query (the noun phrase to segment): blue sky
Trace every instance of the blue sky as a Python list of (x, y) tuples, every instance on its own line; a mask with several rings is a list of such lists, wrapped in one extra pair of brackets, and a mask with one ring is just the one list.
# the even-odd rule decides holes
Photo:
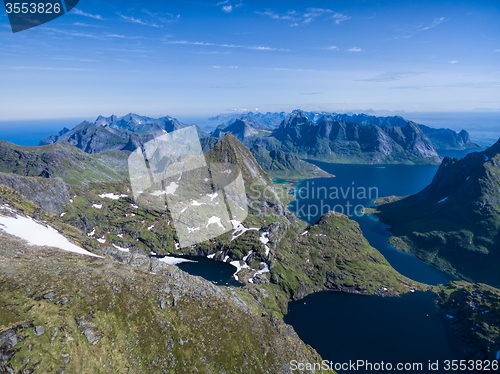
[(364, 109), (420, 111), (452, 111), (479, 108), (500, 108), (500, 1), (368, 1), (147, 1), (108, 1), (80, 0), (78, 6), (66, 15), (39, 27), (12, 34), (4, 8), (0, 14), (0, 120), (81, 117), (93, 119), (98, 115), (137, 113), (150, 116), (169, 115), (178, 117), (211, 115), (235, 110), (281, 111), (295, 109), (341, 111)]

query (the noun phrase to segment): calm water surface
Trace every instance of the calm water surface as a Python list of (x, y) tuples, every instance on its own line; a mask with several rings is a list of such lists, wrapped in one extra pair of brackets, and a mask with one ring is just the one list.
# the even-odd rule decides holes
[[(432, 293), (410, 293), (397, 298), (387, 298), (346, 294), (334, 292), (321, 292), (289, 304), (289, 311), (284, 320), (293, 326), (303, 341), (315, 348), (323, 358), (335, 363), (344, 363), (350, 360), (366, 360), (372, 363), (391, 362), (394, 366), (398, 363), (423, 363), (425, 372), (444, 373), (444, 360), (463, 359), (455, 336), (445, 316), (437, 310)], [(379, 197), (394, 195), (403, 196), (419, 192), (431, 182), (439, 166), (389, 165), (344, 165), (309, 161), (337, 177), (333, 178), (320, 178), (300, 181), (296, 187), (297, 200), (289, 204), (289, 209), (298, 213), (300, 218), (311, 224), (317, 222), (323, 212), (314, 210), (326, 205), (346, 214), (351, 205), (350, 217), (358, 222), (364, 235), (372, 246), (379, 250), (397, 271), (414, 280), (433, 285), (448, 282), (455, 277), (419, 260), (413, 256), (396, 250), (386, 241), (391, 235), (386, 226), (373, 216), (355, 214), (355, 206), (373, 206), (372, 201)], [(441, 151), (440, 156), (462, 157), (471, 151)], [(440, 371), (427, 370), (428, 361), (440, 360)], [(329, 193), (325, 196), (325, 187)]]

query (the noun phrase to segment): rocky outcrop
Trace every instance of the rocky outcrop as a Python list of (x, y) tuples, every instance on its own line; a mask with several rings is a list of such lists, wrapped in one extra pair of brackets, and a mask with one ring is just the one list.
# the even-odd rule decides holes
[(439, 285), (433, 288), (438, 306), (446, 316), (452, 328), (456, 333), (462, 346), (465, 358), (469, 360), (498, 360), (497, 355), (500, 350), (500, 331), (498, 327), (498, 322), (500, 315), (500, 290), (483, 284), (473, 284), (462, 281), (454, 281), (444, 285)]
[[(273, 131), (272, 137), (278, 140), (278, 148), (284, 151), (299, 155), (301, 157), (338, 162), (375, 163), (435, 163), (441, 160), (429, 140), (421, 130), (418, 125), (411, 122), (402, 128), (385, 126), (381, 128), (375, 125), (362, 125), (355, 123), (337, 121), (331, 116), (324, 116), (316, 123), (312, 122), (304, 113), (298, 112), (282, 123), (279, 128)], [(275, 149), (277, 142), (269, 142), (264, 139), (258, 143), (268, 149)]]
[(112, 151), (106, 152), (96, 155), (89, 155), (76, 147), (66, 142), (60, 142), (50, 145), (35, 147), (23, 147), (4, 141), (0, 141), (0, 172), (16, 174), (23, 176), (49, 178), (59, 178), (69, 185), (109, 180), (124, 179), (128, 177), (128, 152)]
[(479, 148), (479, 146), (471, 141), (468, 133), (466, 130), (462, 130), (458, 133), (450, 129), (441, 128), (439, 129), (428, 127), (429, 126), (419, 125), (425, 135), (431, 140), (433, 144), (436, 149), (445, 149), (460, 150), (474, 148)]
[(222, 125), (217, 128), (211, 135), (214, 137), (222, 138), (227, 133), (231, 134), (241, 141), (244, 141), (259, 134), (259, 131), (254, 128), (243, 120), (237, 119), (231, 124), (227, 126)]
[[(156, 119), (130, 113), (122, 117), (118, 117), (114, 115), (107, 117), (99, 116), (94, 123), (85, 121), (81, 123), (71, 130), (65, 128), (57, 135), (52, 135), (40, 141), (40, 145), (44, 145), (53, 144), (57, 142), (67, 142), (89, 154), (94, 154), (107, 151), (116, 150), (133, 151), (137, 148), (156, 137), (160, 136), (167, 132), (178, 130), (187, 126), (170, 117), (164, 117)], [(206, 135), (197, 127), (200, 136), (202, 137)]]
[(68, 204), (70, 199), (67, 185), (61, 180), (36, 177), (25, 177), (12, 174), (0, 173), (0, 183), (14, 189), (31, 201), (46, 211), (50, 213), (60, 214), (63, 210), (63, 207)]
[(273, 150), (271, 152), (257, 145), (251, 148), (251, 152), (259, 164), (271, 177), (290, 180), (295, 180), (316, 177), (327, 177), (332, 175), (325, 172), (318, 167), (302, 160), (295, 155), (279, 150)]
[(471, 153), (461, 159), (445, 158), (439, 168), (431, 183), (419, 193), (402, 198), (390, 197), (377, 200), (379, 217), (385, 222), (391, 225), (391, 231), (396, 235), (389, 240), (399, 249), (410, 252), (422, 259), (466, 279), (489, 284), (493, 286), (500, 286), (500, 277), (495, 264), (500, 260), (499, 234), (500, 230), (500, 140), (496, 144), (482, 152)]

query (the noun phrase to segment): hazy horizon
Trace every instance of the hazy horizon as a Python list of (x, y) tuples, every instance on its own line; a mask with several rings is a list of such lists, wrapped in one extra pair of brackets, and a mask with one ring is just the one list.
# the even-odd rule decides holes
[[(434, 128), (449, 128), (458, 132), (464, 129), (468, 131), (472, 141), (484, 146), (490, 146), (500, 138), (500, 111), (477, 111), (428, 112), (383, 111), (357, 110), (356, 114), (363, 113), (375, 116), (394, 116), (398, 115), (408, 120)], [(0, 120), (0, 140), (5, 140), (22, 146), (35, 146), (42, 139), (52, 134), (56, 134), (65, 127), (72, 129), (83, 121), (95, 122), (99, 115), (108, 117), (114, 114), (121, 118), (128, 113), (103, 113), (91, 116), (30, 120)], [(143, 113), (134, 113), (139, 115), (154, 118), (162, 116), (169, 116), (176, 119), (185, 124), (196, 124), (205, 130), (214, 128), (224, 122), (207, 119), (212, 116), (234, 114), (234, 111), (224, 113), (213, 113), (202, 116), (176, 116), (171, 113), (163, 113), (159, 115), (150, 115)], [(342, 114), (347, 112), (336, 112)]]

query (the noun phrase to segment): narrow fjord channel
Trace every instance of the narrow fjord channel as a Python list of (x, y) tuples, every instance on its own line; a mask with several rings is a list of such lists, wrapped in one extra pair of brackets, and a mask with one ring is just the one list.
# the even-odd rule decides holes
[[(348, 294), (334, 292), (321, 292), (289, 304), (289, 311), (284, 320), (293, 326), (301, 338), (317, 350), (325, 360), (340, 364), (362, 360), (366, 363), (391, 363), (394, 369), (397, 364), (422, 364), (422, 372), (445, 373), (443, 365), (445, 360), (463, 359), (457, 339), (446, 318), (437, 310), (432, 293), (415, 292), (394, 298)], [(391, 165), (347, 165), (310, 161), (336, 177), (301, 180), (296, 187), (296, 200), (290, 203), (289, 209), (297, 214), (299, 218), (313, 225), (321, 216), (321, 206), (346, 214), (358, 222), (364, 235), (372, 246), (381, 252), (397, 271), (413, 280), (432, 285), (445, 283), (456, 278), (451, 275), (421, 261), (412, 255), (400, 252), (393, 248), (387, 240), (391, 235), (386, 226), (373, 216), (354, 214), (362, 207), (371, 207), (375, 198), (393, 195), (403, 196), (419, 192), (431, 182), (439, 166)], [(429, 370), (428, 365), (439, 360), (438, 370)], [(371, 372), (365, 368), (356, 371)], [(324, 192), (324, 186), (328, 192), (326, 199)], [(338, 372), (346, 372), (351, 370), (338, 370)]]

